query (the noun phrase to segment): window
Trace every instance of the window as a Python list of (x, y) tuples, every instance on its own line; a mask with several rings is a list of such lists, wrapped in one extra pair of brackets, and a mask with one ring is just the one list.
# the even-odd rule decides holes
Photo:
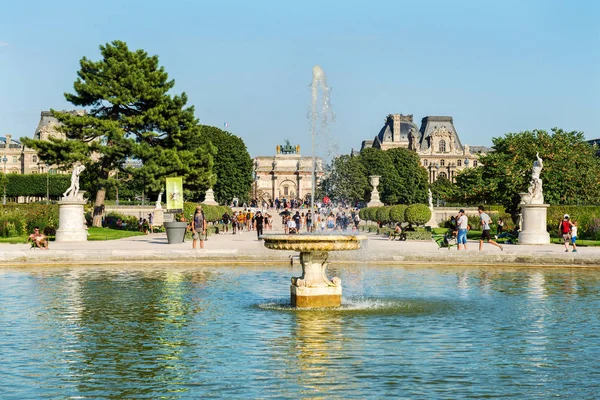
[(34, 163), (38, 161), (37, 158), (37, 156), (35, 155), (33, 155), (32, 160)]
[(442, 159), (440, 162), (440, 166), (443, 166), (441, 167), (445, 166), (445, 160)]
[(445, 172), (440, 172), (438, 175), (438, 179), (443, 178), (447, 178), (447, 176)]
[(478, 163), (475, 159), (473, 162), (473, 167), (477, 167), (478, 165)]
[(440, 140), (439, 145), (439, 152), (446, 152), (446, 144), (445, 140), (441, 139), (443, 140)]
[(428, 166), (428, 161), (426, 158), (424, 161), (423, 159), (423, 164), (424, 166)]
[(288, 196), (289, 194), (288, 190), (288, 186), (284, 186), (284, 196)]
[(462, 160), (457, 160), (457, 166), (459, 166), (459, 168), (462, 164)]
[(13, 163), (17, 163), (17, 156), (13, 156)]

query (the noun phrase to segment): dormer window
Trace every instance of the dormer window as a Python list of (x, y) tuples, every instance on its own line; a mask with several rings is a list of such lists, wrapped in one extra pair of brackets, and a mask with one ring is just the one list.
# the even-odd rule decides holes
[(440, 139), (439, 146), (439, 152), (446, 152), (446, 141), (442, 139), (441, 141)]

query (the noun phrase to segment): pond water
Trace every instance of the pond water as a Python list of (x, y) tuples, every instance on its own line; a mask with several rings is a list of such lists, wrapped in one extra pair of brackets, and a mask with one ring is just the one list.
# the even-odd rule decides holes
[(344, 288), (343, 308), (336, 310), (295, 310), (289, 308), (289, 277), (299, 275), (299, 267), (227, 267), (154, 266), (150, 267), (0, 268), (0, 393), (2, 398), (216, 398), (366, 398), (394, 397), (442, 399), (494, 397), (537, 398), (596, 398), (600, 389), (600, 275), (596, 270), (576, 269), (444, 268), (414, 267), (330, 267), (330, 275), (341, 277)]

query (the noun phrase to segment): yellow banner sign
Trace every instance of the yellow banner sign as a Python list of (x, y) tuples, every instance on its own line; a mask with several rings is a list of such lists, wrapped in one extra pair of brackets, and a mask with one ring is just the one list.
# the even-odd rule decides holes
[(171, 177), (166, 179), (166, 184), (167, 210), (183, 210), (183, 182), (182, 177)]

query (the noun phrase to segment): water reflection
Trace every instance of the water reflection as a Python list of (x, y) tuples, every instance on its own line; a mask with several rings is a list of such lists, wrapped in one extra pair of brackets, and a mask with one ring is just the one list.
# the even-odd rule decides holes
[(594, 270), (554, 270), (491, 268), (351, 267), (336, 265), (331, 268), (344, 282), (343, 308), (332, 310), (296, 310), (289, 308), (289, 268), (211, 267), (185, 267), (169, 266), (109, 268), (0, 269), (0, 357), (4, 373), (0, 380), (0, 392), (7, 398), (73, 397), (154, 398), (247, 397), (258, 398), (338, 397), (351, 398), (398, 396), (417, 398), (450, 398), (500, 396), (523, 398), (561, 396), (569, 398), (593, 398), (597, 391), (599, 340), (600, 275)]

